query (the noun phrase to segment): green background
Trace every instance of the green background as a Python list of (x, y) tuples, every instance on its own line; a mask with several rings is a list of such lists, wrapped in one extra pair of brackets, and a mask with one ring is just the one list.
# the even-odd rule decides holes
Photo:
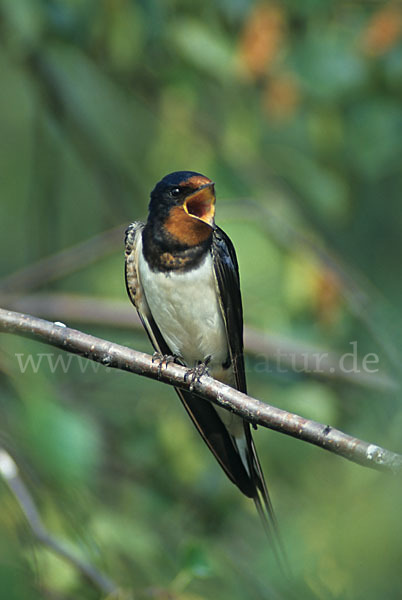
[[(176, 0), (0, 0), (0, 305), (61, 322), (150, 353), (147, 337), (130, 320), (123, 275), (123, 230), (130, 221), (145, 218), (150, 189), (171, 170), (197, 170), (217, 182), (217, 221), (232, 238), (239, 258), (246, 325), (265, 335), (272, 348), (268, 358), (248, 343), (247, 370), (250, 394), (272, 404), (338, 428), (363, 439), (402, 453), (401, 367), (402, 95), (401, 3), (292, 0), (277, 3), (230, 0), (194, 2)], [(265, 598), (400, 599), (402, 548), (402, 487), (400, 477), (368, 470), (307, 444), (261, 428), (254, 434), (294, 576), (285, 582), (252, 506), (226, 479), (192, 427), (173, 391), (164, 385), (77, 359), (51, 366), (69, 356), (39, 343), (1, 334), (0, 361), (0, 444), (12, 455), (48, 529), (120, 585), (123, 597), (183, 600)], [(0, 591), (9, 600), (100, 598), (100, 594), (69, 565), (35, 540), (20, 508), (5, 481), (0, 478)], [(365, 354), (376, 353), (378, 373), (301, 373), (275, 362), (276, 352), (327, 352), (338, 356), (350, 351), (355, 341), (360, 364)], [(79, 249), (70, 265), (58, 257), (50, 277), (41, 263), (30, 278), (20, 270), (116, 227), (110, 235)], [(37, 371), (24, 363), (31, 352), (35, 363), (45, 353)], [(78, 302), (88, 300), (86, 313)]]

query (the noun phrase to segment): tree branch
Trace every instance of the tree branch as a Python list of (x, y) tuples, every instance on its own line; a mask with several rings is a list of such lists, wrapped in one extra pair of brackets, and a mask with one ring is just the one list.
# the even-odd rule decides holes
[(208, 376), (204, 376), (192, 384), (184, 378), (187, 371), (184, 367), (171, 363), (161, 370), (157, 362), (153, 362), (152, 357), (148, 355), (91, 335), (69, 328), (62, 324), (54, 323), (21, 313), (0, 309), (0, 331), (17, 334), (44, 342), (69, 352), (80, 355), (109, 367), (127, 371), (185, 389), (189, 389), (191, 385), (194, 392), (206, 399), (241, 416), (253, 424), (260, 425), (313, 444), (364, 466), (380, 470), (396, 471), (402, 468), (402, 456), (375, 445), (353, 437), (331, 427), (299, 416), (269, 405), (240, 392)]
[(41, 543), (70, 563), (75, 568), (98, 589), (109, 597), (117, 598), (119, 593), (118, 586), (92, 565), (80, 558), (64, 544), (55, 537), (45, 528), (32, 497), (20, 476), (17, 465), (9, 453), (0, 447), (0, 474), (5, 480), (21, 508), (29, 524), (36, 539)]
[[(399, 389), (398, 383), (387, 374), (366, 372), (359, 363), (356, 369), (350, 370), (340, 369), (341, 356), (319, 347), (273, 333), (267, 334), (247, 326), (244, 330), (245, 351), (262, 362), (261, 369), (268, 372), (280, 366), (282, 372), (284, 366), (287, 372), (295, 371), (300, 374), (322, 380), (327, 379), (360, 386), (373, 390), (386, 391), (395, 391)], [(0, 304), (16, 311), (32, 313), (46, 319), (58, 319), (85, 325), (99, 325), (144, 331), (140, 319), (127, 301), (107, 299), (68, 293), (39, 293), (21, 296), (2, 293), (2, 285), (0, 280)]]

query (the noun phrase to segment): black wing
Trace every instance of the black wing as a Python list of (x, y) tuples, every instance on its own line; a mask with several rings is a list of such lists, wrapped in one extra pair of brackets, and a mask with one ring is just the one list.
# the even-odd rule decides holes
[(231, 363), (231, 365), (234, 371), (237, 389), (242, 392), (247, 393), (244, 362), (243, 347), (243, 317), (238, 266), (236, 254), (232, 243), (227, 235), (218, 226), (214, 231), (213, 237), (212, 250), (213, 261), (217, 285), (220, 304), (226, 327), (226, 331)]
[[(247, 393), (243, 350), (243, 317), (238, 265), (236, 254), (231, 240), (221, 228), (215, 227), (213, 238), (212, 251), (216, 282), (219, 295), (221, 310), (225, 322), (228, 346), (237, 389), (242, 392)], [(279, 535), (277, 523), (263, 473), (252, 437), (249, 423), (243, 420), (244, 433), (246, 441), (246, 455), (248, 467), (249, 487), (252, 491), (251, 495), (268, 534), (274, 543), (274, 550), (280, 564), (287, 570), (287, 559)]]

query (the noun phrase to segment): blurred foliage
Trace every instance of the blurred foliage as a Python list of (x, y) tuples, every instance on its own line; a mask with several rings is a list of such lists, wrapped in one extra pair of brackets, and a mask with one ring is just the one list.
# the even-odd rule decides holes
[[(168, 171), (187, 169), (203, 172), (217, 182), (218, 221), (231, 236), (239, 254), (246, 322), (260, 330), (318, 345), (326, 351), (350, 352), (350, 342), (357, 339), (359, 356), (378, 353), (380, 372), (400, 379), (402, 286), (400, 274), (402, 215), (402, 14), (400, 2), (208, 0), (200, 4), (177, 0), (0, 0), (0, 92), (1, 236), (0, 274), (4, 276), (112, 227), (145, 217), (150, 188)], [(74, 358), (37, 343), (2, 335), (0, 353), (0, 441), (16, 459), (47, 527), (115, 580), (131, 597), (185, 600), (255, 598), (399, 598), (401, 586), (402, 529), (400, 480), (358, 467), (303, 443), (263, 430), (255, 434), (295, 578), (284, 582), (251, 505), (229, 484), (197, 436), (171, 389)], [(247, 364), (250, 392), (257, 397), (401, 452), (401, 392), (358, 387), (279, 370), (248, 356)], [(9, 600), (44, 598), (96, 598), (100, 596), (71, 566), (35, 542), (21, 510), (0, 480), (0, 588)], [(65, 291), (125, 300), (122, 247), (107, 258), (42, 287), (49, 293)], [(85, 330), (149, 352), (146, 338), (100, 324)], [(21, 369), (31, 352), (35, 362), (43, 354), (39, 369)]]

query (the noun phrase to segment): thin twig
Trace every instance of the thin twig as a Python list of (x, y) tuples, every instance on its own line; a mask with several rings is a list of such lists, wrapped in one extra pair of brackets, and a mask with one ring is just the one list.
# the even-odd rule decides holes
[(333, 428), (266, 404), (219, 382), (207, 375), (192, 383), (185, 378), (187, 371), (184, 367), (170, 363), (161, 371), (157, 361), (153, 361), (151, 356), (85, 333), (67, 327), (62, 324), (47, 321), (28, 315), (0, 309), (0, 331), (17, 334), (38, 340), (72, 353), (80, 355), (109, 367), (127, 371), (185, 389), (189, 389), (191, 384), (198, 395), (241, 416), (253, 424), (264, 426), (321, 447), (354, 462), (374, 469), (395, 471), (402, 469), (402, 456), (372, 444), (353, 437)]
[[(309, 344), (273, 333), (262, 333), (246, 325), (244, 333), (245, 351), (260, 361), (259, 372), (269, 372), (280, 368), (280, 372), (293, 372), (315, 378), (342, 381), (370, 389), (384, 391), (395, 391), (399, 387), (396, 381), (387, 375), (365, 371), (359, 363), (352, 370), (341, 369), (341, 357), (320, 347)], [(83, 295), (54, 293), (50, 294), (36, 294), (20, 297), (0, 293), (1, 304), (17, 311), (33, 314), (43, 318), (88, 325), (97, 325), (144, 331), (136, 313), (126, 301), (110, 300)]]
[(6, 482), (20, 506), (37, 540), (70, 563), (75, 568), (98, 589), (104, 594), (110, 596), (112, 593), (114, 598), (118, 591), (118, 586), (91, 564), (85, 561), (80, 558), (64, 544), (47, 531), (42, 521), (36, 506), (32, 497), (19, 474), (18, 466), (8, 452), (0, 447), (0, 474)]

